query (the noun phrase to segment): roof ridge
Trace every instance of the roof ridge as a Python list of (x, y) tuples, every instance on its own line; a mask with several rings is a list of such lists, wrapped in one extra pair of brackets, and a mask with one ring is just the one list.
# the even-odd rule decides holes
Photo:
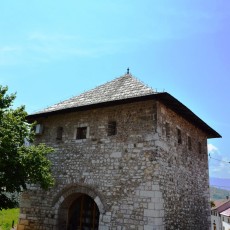
[(80, 94), (73, 96), (67, 99), (61, 101), (50, 106), (47, 106), (45, 109), (45, 110), (55, 105), (57, 105), (70, 100), (73, 99), (74, 99), (86, 93), (96, 90), (96, 89), (101, 87), (109, 83), (111, 83), (115, 81), (120, 78), (125, 77), (125, 75), (129, 75), (131, 74), (127, 74), (117, 77), (114, 79), (110, 81), (108, 81), (104, 83), (101, 85), (95, 86), (95, 87), (88, 90), (84, 90), (86, 91), (80, 93)]
[(93, 91), (106, 85), (110, 83), (113, 83), (122, 78), (129, 76), (133, 78), (133, 79), (137, 79), (138, 81), (138, 79), (134, 77), (130, 74), (124, 74), (124, 75), (117, 77), (110, 81), (108, 81), (100, 85), (95, 86), (95, 87), (85, 91), (81, 93), (66, 100), (65, 100), (61, 102), (67, 101), (74, 98), (78, 97), (83, 94)]

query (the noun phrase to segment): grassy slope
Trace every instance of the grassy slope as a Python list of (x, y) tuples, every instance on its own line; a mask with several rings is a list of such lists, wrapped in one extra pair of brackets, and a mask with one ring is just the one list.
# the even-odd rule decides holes
[(7, 230), (11, 229), (13, 219), (16, 226), (16, 223), (17, 225), (19, 214), (19, 209), (17, 208), (13, 209), (4, 210), (0, 211), (0, 230)]

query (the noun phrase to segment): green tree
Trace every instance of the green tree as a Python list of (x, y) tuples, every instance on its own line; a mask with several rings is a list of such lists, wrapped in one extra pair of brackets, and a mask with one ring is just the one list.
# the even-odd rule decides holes
[(46, 156), (54, 150), (42, 144), (25, 146), (25, 140), (33, 144), (34, 136), (34, 132), (33, 130), (34, 124), (29, 124), (26, 119), (27, 114), (24, 105), (13, 110), (12, 105), (16, 97), (16, 94), (7, 94), (8, 88), (0, 86), (0, 210), (14, 207), (17, 203), (15, 197), (7, 195), (27, 190), (27, 184), (39, 184), (44, 189), (48, 189), (55, 183), (51, 173), (51, 164)]
[(211, 208), (215, 207), (215, 205), (214, 201), (210, 201)]

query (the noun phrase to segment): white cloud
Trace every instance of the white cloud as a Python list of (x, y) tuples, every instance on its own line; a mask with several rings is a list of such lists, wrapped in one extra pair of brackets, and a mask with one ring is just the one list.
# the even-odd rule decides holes
[(209, 164), (209, 172), (211, 177), (226, 178), (230, 178), (230, 164), (224, 162), (216, 161), (214, 159), (210, 159)]
[(123, 47), (127, 44), (135, 44), (140, 40), (132, 39), (116, 39), (112, 38), (102, 39), (99, 38), (89, 39), (72, 35), (64, 34), (48, 34), (40, 32), (34, 32), (29, 34), (23, 41), (17, 41), (21, 45), (10, 44), (0, 47), (0, 65), (30, 64), (32, 63), (49, 62), (55, 60), (60, 60), (71, 57), (84, 58), (94, 58), (103, 56), (108, 55), (119, 52), (123, 52)]
[(210, 154), (209, 161), (209, 172), (211, 177), (228, 178), (230, 178), (230, 168), (229, 159), (227, 155), (222, 154), (216, 146), (210, 143), (208, 145), (208, 153)]
[(217, 147), (210, 143), (208, 145), (208, 152), (212, 154), (215, 153), (219, 153), (219, 151)]

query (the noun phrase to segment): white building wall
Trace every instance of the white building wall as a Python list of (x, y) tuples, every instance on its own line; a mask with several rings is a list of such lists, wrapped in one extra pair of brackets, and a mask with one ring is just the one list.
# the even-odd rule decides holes
[(222, 221), (220, 216), (219, 215), (219, 214), (215, 215), (211, 215), (211, 230), (215, 230), (214, 227), (213, 223), (214, 224), (215, 222), (216, 226), (216, 230), (222, 230)]
[(228, 217), (221, 215), (222, 219), (223, 230), (230, 230), (230, 217)]

